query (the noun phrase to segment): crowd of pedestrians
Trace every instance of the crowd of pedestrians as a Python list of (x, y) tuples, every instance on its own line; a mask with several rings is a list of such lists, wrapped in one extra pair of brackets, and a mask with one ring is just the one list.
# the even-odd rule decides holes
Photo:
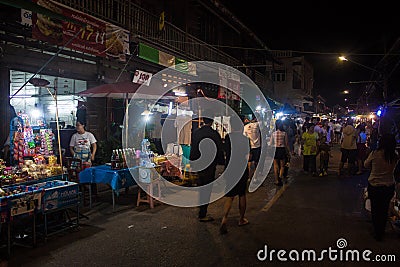
[[(382, 240), (388, 215), (388, 208), (395, 191), (394, 172), (399, 176), (400, 170), (399, 157), (396, 151), (396, 137), (400, 134), (393, 132), (379, 132), (378, 123), (370, 121), (354, 122), (351, 117), (345, 120), (321, 119), (317, 117), (307, 117), (302, 121), (288, 118), (275, 121), (275, 126), (270, 135), (267, 146), (274, 147), (273, 164), (274, 184), (279, 187), (283, 185), (286, 180), (288, 171), (288, 163), (292, 156), (302, 157), (303, 174), (321, 177), (329, 175), (333, 146), (340, 147), (341, 155), (337, 175), (340, 177), (346, 175), (360, 175), (366, 172), (370, 172), (368, 180), (368, 192), (370, 196), (372, 220), (376, 239)], [(235, 197), (239, 197), (239, 226), (246, 225), (250, 222), (245, 218), (246, 206), (246, 195), (247, 185), (260, 161), (262, 132), (258, 121), (254, 118), (250, 121), (231, 121), (231, 131), (225, 138), (224, 142), (219, 138), (218, 133), (211, 128), (212, 120), (204, 117), (204, 125), (193, 132), (190, 160), (196, 160), (200, 157), (199, 144), (204, 138), (211, 138), (218, 150), (212, 165), (199, 172), (199, 185), (207, 185), (215, 179), (216, 164), (223, 164), (227, 169), (232, 153), (240, 153), (239, 158), (245, 162), (245, 170), (236, 170), (232, 173), (242, 173), (241, 177), (237, 183), (230, 185), (228, 176), (223, 215), (220, 226), (220, 234), (226, 234), (229, 214)], [(202, 192), (200, 196), (202, 203), (199, 210), (199, 221), (205, 222), (214, 220), (207, 213), (208, 204), (204, 204), (210, 197), (210, 192)], [(231, 142), (241, 145), (233, 150)]]

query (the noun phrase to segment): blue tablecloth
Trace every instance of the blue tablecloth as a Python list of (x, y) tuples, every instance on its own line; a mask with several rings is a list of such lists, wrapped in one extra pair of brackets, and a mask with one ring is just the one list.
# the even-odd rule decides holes
[(112, 170), (111, 166), (105, 165), (99, 165), (101, 166), (96, 166), (85, 169), (79, 173), (79, 179), (80, 183), (100, 183), (109, 184), (116, 194), (118, 195), (119, 189), (126, 188), (137, 184), (131, 174), (130, 169), (134, 174), (136, 178), (137, 176), (138, 167), (127, 168), (118, 170)]

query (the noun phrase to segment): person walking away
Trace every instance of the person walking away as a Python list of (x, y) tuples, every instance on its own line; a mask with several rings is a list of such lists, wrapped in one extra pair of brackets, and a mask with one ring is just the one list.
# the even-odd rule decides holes
[(372, 124), (372, 128), (370, 132), (369, 140), (368, 144), (369, 148), (371, 151), (376, 150), (377, 146), (377, 143), (379, 135), (378, 126), (379, 126), (377, 121)]
[[(211, 127), (213, 123), (213, 119), (207, 116), (206, 114), (213, 114), (210, 112), (205, 112), (203, 119), (203, 125), (199, 128), (195, 129), (192, 134), (191, 143), (191, 148), (189, 158), (190, 159), (192, 168), (197, 171), (198, 177), (198, 186), (202, 186), (210, 183), (215, 180), (216, 166), (219, 165), (224, 165), (223, 143), (219, 133)], [(201, 190), (199, 196), (199, 203), (206, 203), (200, 205), (198, 217), (200, 222), (207, 222), (215, 220), (212, 217), (207, 215), (208, 205), (211, 194), (211, 189), (207, 190)], [(215, 145), (217, 150), (215, 156), (211, 163), (207, 166), (201, 166), (201, 163), (210, 160), (204, 158), (205, 156), (200, 153), (200, 142), (204, 140), (206, 141), (202, 143), (202, 151), (213, 151)], [(215, 144), (211, 144), (212, 141)]]
[(356, 134), (356, 130), (353, 125), (353, 122), (351, 118), (348, 118), (347, 121), (346, 125), (343, 129), (342, 131), (341, 152), (341, 160), (339, 164), (339, 169), (338, 174), (339, 176), (343, 174), (342, 172), (343, 172), (344, 165), (347, 161), (348, 165), (349, 174), (354, 174), (356, 155), (357, 155)]
[(272, 133), (269, 145), (275, 147), (275, 152), (273, 164), (274, 168), (274, 173), (275, 185), (279, 186), (283, 186), (283, 177), (285, 164), (285, 160), (286, 156), (290, 155), (289, 151), (288, 138), (287, 134), (284, 130), (283, 122), (280, 120), (276, 120), (276, 130)]
[[(224, 213), (220, 227), (220, 234), (227, 234), (227, 226), (228, 216), (234, 199), (237, 195), (239, 199), (239, 216), (240, 214), (238, 225), (243, 226), (249, 223), (245, 216), (247, 202), (246, 197), (247, 181), (249, 177), (249, 171), (247, 163), (248, 162), (250, 147), (250, 142), (249, 138), (243, 135), (243, 123), (239, 120), (234, 119), (234, 117), (231, 117), (231, 132), (225, 136), (225, 152), (226, 158), (225, 165), (225, 169), (227, 169), (231, 158), (231, 153), (235, 153), (235, 162), (229, 166), (229, 170), (231, 170), (232, 176), (243, 172), (240, 179), (235, 186), (228, 182), (236, 181), (235, 177), (228, 177), (227, 188), (232, 188), (225, 194)], [(244, 171), (236, 168), (245, 165), (246, 167)], [(241, 159), (243, 164), (240, 164), (236, 161)]]
[(329, 144), (328, 145), (327, 140), (325, 136), (323, 136), (322, 138), (321, 136), (321, 141), (319, 143), (317, 153), (317, 157), (319, 154), (320, 160), (320, 171), (319, 175), (320, 177), (329, 175), (328, 174), (328, 170), (330, 155), (331, 148)]
[(337, 120), (338, 121), (335, 121), (333, 126), (334, 134), (334, 139), (335, 137), (334, 142), (336, 144), (340, 144), (342, 127), (341, 123)]
[(356, 156), (358, 170), (356, 174), (359, 175), (363, 173), (364, 166), (364, 162), (367, 156), (367, 148), (366, 144), (367, 140), (367, 135), (365, 131), (365, 124), (361, 124), (357, 126), (357, 130), (358, 134), (357, 135), (357, 158)]
[(364, 166), (371, 169), (368, 179), (368, 196), (371, 202), (371, 215), (374, 232), (374, 236), (377, 241), (381, 241), (384, 237), (386, 225), (388, 217), (389, 204), (394, 195), (395, 185), (393, 174), (399, 159), (395, 151), (396, 142), (393, 134), (383, 134), (379, 140), (377, 150), (371, 152), (365, 161)]
[(251, 146), (249, 163), (249, 169), (250, 173), (249, 178), (251, 179), (255, 170), (256, 170), (260, 159), (261, 151), (261, 132), (259, 124), (255, 116), (253, 114), (253, 117), (251, 121), (244, 126), (244, 135), (248, 137), (250, 140)]
[(72, 135), (70, 141), (70, 149), (71, 155), (75, 158), (81, 159), (83, 163), (87, 163), (91, 165), (95, 158), (96, 153), (97, 149), (97, 140), (91, 132), (85, 130), (85, 123), (81, 121), (76, 121), (76, 128), (77, 132)]
[(315, 125), (313, 124), (309, 124), (309, 126), (308, 131), (302, 134), (303, 154), (303, 169), (306, 174), (308, 174), (310, 170), (313, 176), (317, 176), (316, 169), (316, 158), (317, 148), (319, 137), (319, 136), (315, 131), (314, 133)]
[(306, 116), (303, 124), (301, 127), (301, 134), (308, 131), (309, 125), (311, 122), (310, 120), (312, 119), (308, 116)]

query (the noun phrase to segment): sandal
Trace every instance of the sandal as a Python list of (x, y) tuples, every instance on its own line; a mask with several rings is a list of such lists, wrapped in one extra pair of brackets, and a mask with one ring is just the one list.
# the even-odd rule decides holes
[(221, 235), (227, 234), (228, 233), (226, 224), (221, 224), (221, 225), (219, 229)]
[(243, 222), (240, 222), (239, 220), (238, 226), (243, 226), (249, 224), (249, 221), (245, 218), (244, 217)]

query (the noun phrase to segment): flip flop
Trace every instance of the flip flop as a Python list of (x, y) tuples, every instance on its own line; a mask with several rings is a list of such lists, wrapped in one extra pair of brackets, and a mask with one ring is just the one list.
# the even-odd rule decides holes
[(245, 218), (241, 224), (239, 221), (238, 226), (243, 226), (249, 224), (249, 221)]
[(219, 230), (221, 235), (227, 234), (228, 233), (226, 224), (223, 224), (221, 225)]

